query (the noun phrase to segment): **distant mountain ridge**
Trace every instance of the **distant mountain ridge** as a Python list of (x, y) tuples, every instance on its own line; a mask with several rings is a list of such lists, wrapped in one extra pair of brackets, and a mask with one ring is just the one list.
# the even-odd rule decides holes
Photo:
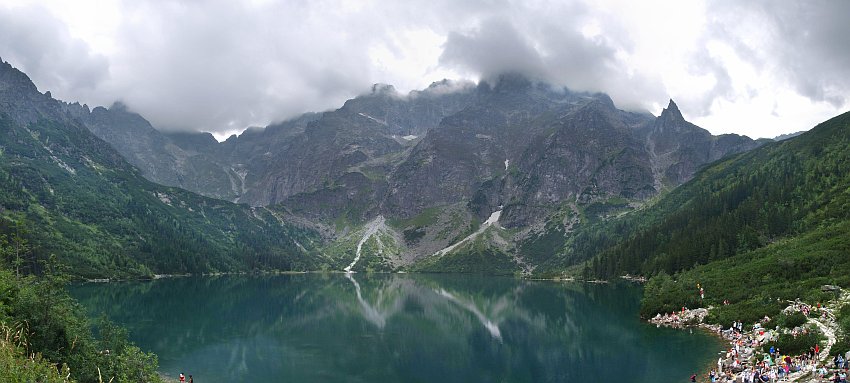
[[(701, 166), (730, 154), (749, 150), (763, 143), (738, 135), (715, 136), (685, 120), (672, 100), (660, 116), (618, 110), (608, 95), (576, 92), (535, 82), (519, 74), (507, 74), (475, 85), (440, 81), (423, 90), (400, 96), (392, 86), (377, 84), (367, 93), (346, 102), (341, 108), (323, 113), (310, 113), (260, 129), (250, 129), (219, 144), (207, 133), (162, 133), (121, 104), (90, 110), (86, 105), (58, 103), (60, 111), (109, 143), (147, 178), (164, 185), (177, 186), (211, 197), (274, 208), (314, 226), (330, 228), (335, 239), (323, 247), (331, 253), (330, 267), (344, 265), (355, 259), (351, 245), (372, 239), (355, 237), (368, 221), (386, 216), (385, 241), (365, 247), (375, 259), (370, 266), (388, 270), (411, 266), (476, 232), (494, 212), (500, 212), (498, 222), (464, 243), (503, 255), (518, 270), (531, 271), (542, 257), (551, 256), (529, 249), (542, 237), (566, 240), (577, 225), (634, 209), (649, 199), (690, 179)], [(33, 113), (28, 106), (14, 110), (24, 119)], [(395, 260), (380, 249), (394, 248)], [(460, 246), (451, 251), (463, 254), (471, 249)], [(439, 263), (429, 262), (435, 271), (442, 268)]]

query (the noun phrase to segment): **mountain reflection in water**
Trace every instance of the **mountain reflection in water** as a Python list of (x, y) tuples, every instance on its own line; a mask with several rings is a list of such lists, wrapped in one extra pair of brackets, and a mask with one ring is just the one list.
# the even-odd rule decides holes
[(309, 274), (305, 275), (194, 277), (141, 282), (79, 285), (70, 289), (94, 317), (102, 312), (131, 331), (131, 338), (145, 350), (159, 354), (161, 372), (174, 376), (181, 372), (194, 375), (197, 382), (295, 381), (312, 382), (385, 382), (406, 381), (437, 382), (593, 382), (597, 381), (648, 382), (681, 380), (706, 364), (723, 345), (706, 334), (654, 328), (639, 321), (637, 314), (641, 288), (626, 284), (602, 285), (529, 281), (469, 275), (349, 274)]

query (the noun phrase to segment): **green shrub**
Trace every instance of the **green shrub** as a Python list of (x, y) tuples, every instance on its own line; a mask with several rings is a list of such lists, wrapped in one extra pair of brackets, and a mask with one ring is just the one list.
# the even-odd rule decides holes
[(780, 328), (791, 329), (801, 326), (807, 322), (807, 317), (801, 312), (797, 312), (790, 315), (781, 314), (772, 318), (770, 321), (764, 324), (764, 327), (770, 329)]
[(723, 326), (728, 326), (735, 321), (742, 321), (746, 326), (750, 326), (754, 323), (761, 320), (766, 315), (772, 318), (778, 315), (781, 309), (780, 304), (773, 300), (767, 299), (754, 299), (721, 306), (712, 309), (706, 319), (706, 323), (719, 324)]
[(811, 331), (807, 334), (794, 336), (790, 334), (780, 334), (776, 341), (767, 343), (763, 347), (763, 352), (768, 352), (771, 347), (775, 347), (779, 348), (780, 352), (784, 354), (795, 355), (800, 355), (816, 345), (821, 339), (821, 337), (817, 331)]
[[(97, 382), (102, 375), (103, 381), (124, 382), (161, 382), (156, 372), (157, 360), (155, 355), (143, 352), (128, 340), (126, 331), (104, 319), (99, 324), (99, 337), (93, 337), (90, 323), (82, 309), (63, 289), (63, 279), (49, 276), (37, 278), (32, 276), (20, 277), (0, 266), (0, 329), (6, 329), (0, 345), (0, 378), (7, 378), (2, 374), (7, 373), (17, 377), (13, 379), (0, 379), (0, 382), (52, 382), (58, 366), (67, 366), (70, 370), (72, 379), (85, 382)], [(52, 376), (44, 371), (53, 371)]]
[(640, 315), (644, 318), (649, 318), (659, 313), (668, 313), (681, 310), (682, 307), (693, 308), (700, 307), (702, 303), (699, 298), (698, 292), (695, 288), (696, 284), (692, 279), (682, 278), (675, 280), (670, 276), (663, 272), (658, 275), (650, 279), (645, 286), (644, 293), (641, 303)]
[(850, 335), (850, 305), (846, 305), (841, 308), (837, 314), (837, 317), (839, 328), (844, 334)]
[(779, 323), (782, 327), (790, 329), (801, 326), (808, 321), (807, 317), (801, 312), (796, 312), (789, 315), (781, 315)]
[[(68, 368), (65, 364), (60, 368), (46, 360), (39, 354), (29, 356), (25, 355), (25, 347), (8, 342), (4, 339), (0, 339), (0, 381), (5, 382), (22, 382), (61, 383), (68, 383), (64, 378), (70, 373)], [(6, 335), (8, 335), (9, 328), (5, 328)], [(4, 336), (1, 332), (0, 336)]]
[(850, 337), (846, 336), (839, 337), (836, 342), (830, 350), (829, 355), (834, 356), (839, 354), (844, 355), (848, 351), (850, 351)]

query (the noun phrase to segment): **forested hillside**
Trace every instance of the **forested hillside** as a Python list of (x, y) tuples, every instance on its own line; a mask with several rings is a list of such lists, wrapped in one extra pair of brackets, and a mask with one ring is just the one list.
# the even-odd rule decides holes
[(671, 273), (764, 247), (781, 239), (828, 228), (850, 218), (850, 113), (846, 113), (821, 124), (799, 137), (776, 143), (718, 162), (698, 173), (693, 180), (676, 189), (651, 208), (637, 213), (628, 219), (636, 229), (625, 239), (606, 250), (592, 263), (592, 273), (602, 277), (610, 277), (627, 273), (649, 275), (662, 271)]

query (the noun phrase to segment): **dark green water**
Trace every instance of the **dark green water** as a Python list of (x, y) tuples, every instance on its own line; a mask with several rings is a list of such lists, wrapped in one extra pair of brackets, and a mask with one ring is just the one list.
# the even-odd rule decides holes
[(628, 284), (608, 285), (523, 281), (515, 279), (458, 275), (313, 275), (198, 277), (127, 283), (93, 284), (72, 287), (71, 291), (95, 317), (103, 313), (131, 330), (131, 338), (145, 350), (159, 354), (160, 370), (167, 375), (193, 374), (197, 383), (222, 382), (685, 382), (698, 368), (707, 366), (723, 344), (705, 333), (657, 328), (639, 321), (637, 314), (641, 288)]

